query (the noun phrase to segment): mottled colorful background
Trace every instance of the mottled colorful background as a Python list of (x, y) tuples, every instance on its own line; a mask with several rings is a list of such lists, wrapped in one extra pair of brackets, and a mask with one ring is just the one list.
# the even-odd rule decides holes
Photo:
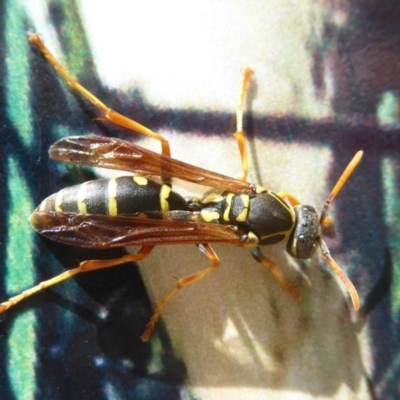
[[(114, 257), (126, 250), (97, 252), (62, 246), (39, 237), (29, 226), (29, 215), (44, 197), (68, 185), (108, 173), (68, 166), (49, 160), (47, 150), (56, 139), (69, 135), (97, 134), (125, 138), (158, 151), (160, 145), (96, 119), (97, 110), (69, 90), (39, 53), (28, 45), (27, 31), (37, 32), (70, 72), (107, 104), (169, 138), (174, 158), (233, 176), (242, 175), (237, 147), (231, 134), (235, 129), (235, 111), (242, 69), (248, 65), (256, 71), (248, 96), (245, 125), (249, 141), (250, 179), (275, 191), (287, 191), (319, 210), (344, 167), (358, 149), (365, 150), (364, 160), (332, 207), (337, 236), (326, 240), (335, 259), (349, 275), (360, 293), (362, 308), (356, 314), (345, 291), (318, 254), (310, 262), (293, 261), (281, 247), (265, 248), (265, 255), (274, 260), (301, 294), (301, 301), (295, 303), (264, 268), (245, 249), (215, 245), (222, 266), (208, 278), (181, 292), (168, 305), (150, 343), (138, 340), (156, 302), (174, 285), (176, 280), (208, 265), (195, 246), (158, 248), (139, 267), (128, 265), (78, 277), (27, 300), (0, 317), (0, 399), (284, 399), (288, 398), (399, 399), (400, 351), (399, 330), (400, 207), (400, 113), (400, 6), (396, 0), (307, 0), (299, 2), (287, 0), (212, 2), (163, 1), (7, 0), (0, 2), (0, 204), (1, 301), (88, 258)], [(175, 189), (181, 193), (201, 193), (205, 190), (176, 182)]]

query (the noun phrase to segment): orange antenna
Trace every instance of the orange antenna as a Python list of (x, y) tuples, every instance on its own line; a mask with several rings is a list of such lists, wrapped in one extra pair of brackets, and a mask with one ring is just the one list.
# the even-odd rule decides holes
[[(352, 159), (338, 180), (327, 199), (323, 207), (320, 217), (320, 224), (322, 225), (327, 217), (328, 210), (331, 204), (343, 187), (361, 160), (364, 151), (358, 151)], [(328, 248), (322, 238), (319, 238), (319, 244), (323, 255), (332, 269), (344, 284), (351, 298), (354, 307), (356, 311), (359, 310), (360, 302), (357, 291), (353, 284), (345, 273), (331, 256)]]
[(341, 190), (353, 172), (360, 162), (363, 155), (363, 151), (359, 150), (355, 155), (346, 168), (338, 180), (327, 199), (322, 209), (320, 216), (320, 224), (322, 224), (326, 217), (330, 206), (333, 201)]
[(360, 302), (358, 294), (356, 289), (351, 281), (345, 273), (335, 261), (331, 256), (329, 251), (324, 241), (320, 237), (319, 244), (321, 248), (322, 253), (324, 257), (327, 261), (330, 266), (343, 283), (345, 286), (350, 296), (355, 310), (358, 311), (360, 307)]

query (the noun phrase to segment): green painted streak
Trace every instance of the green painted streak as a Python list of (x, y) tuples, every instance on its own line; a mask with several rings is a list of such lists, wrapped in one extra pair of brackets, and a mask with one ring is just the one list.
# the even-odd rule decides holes
[[(29, 69), (28, 60), (29, 45), (27, 39), (25, 22), (27, 18), (22, 0), (6, 0), (5, 9), (5, 47), (7, 56), (5, 60), (6, 71), (5, 88), (7, 113), (23, 145), (29, 147), (32, 143), (32, 119), (30, 103)], [(29, 226), (28, 219), (33, 207), (28, 186), (23, 178), (27, 175), (19, 167), (16, 159), (10, 158), (8, 162), (7, 175), (7, 186), (10, 203), (10, 207), (8, 211), (8, 236), (6, 244), (5, 281), (7, 292), (14, 295), (34, 284), (32, 255), (33, 249), (33, 234)], [(35, 373), (36, 356), (35, 347), (36, 343), (35, 330), (36, 319), (33, 312), (27, 312), (17, 318), (7, 338), (8, 351), (7, 360), (7, 372), (9, 376), (10, 384), (16, 399), (34, 399), (36, 386)]]
[(57, 125), (59, 126), (55, 126), (53, 129), (54, 138), (57, 140), (70, 136), (72, 136), (76, 135), (76, 132), (72, 130), (67, 126)]
[(400, 251), (399, 247), (400, 239), (400, 227), (398, 210), (400, 209), (400, 194), (396, 189), (396, 183), (398, 180), (398, 176), (396, 176), (396, 164), (391, 160), (387, 158), (383, 160), (381, 168), (383, 180), (384, 218), (388, 231), (388, 239), (393, 265), (392, 305), (392, 315), (399, 315), (400, 307)]
[(83, 75), (92, 75), (95, 73), (92, 61), (92, 57), (87, 40), (87, 36), (85, 28), (77, 7), (71, 7), (71, 0), (58, 0), (59, 7), (61, 7), (66, 11), (63, 17), (62, 30), (63, 39), (67, 45), (67, 49), (64, 57), (68, 71), (74, 78), (79, 80), (79, 77)]
[(24, 21), (26, 17), (22, 1), (8, 0), (5, 8), (6, 12), (5, 46), (7, 56), (5, 60), (6, 70), (6, 96), (7, 112), (9, 117), (16, 129), (24, 145), (29, 146), (32, 144), (32, 120), (30, 104), (29, 70), (28, 61), (29, 44), (27, 39), (26, 28)]
[(12, 332), (8, 339), (9, 346), (8, 361), (8, 372), (15, 397), (18, 399), (30, 400), (35, 398), (35, 393), (36, 385), (35, 374), (36, 354), (35, 349), (36, 339), (34, 326), (36, 322), (36, 318), (33, 311), (29, 311), (15, 321)]
[(399, 100), (397, 96), (392, 92), (388, 91), (383, 94), (377, 110), (377, 115), (380, 126), (393, 127), (398, 127), (400, 124), (399, 105)]
[(34, 246), (33, 242), (34, 232), (30, 227), (28, 219), (34, 208), (34, 206), (30, 197), (29, 189), (25, 181), (25, 174), (18, 166), (16, 161), (11, 157), (8, 161), (8, 189), (10, 200), (10, 207), (8, 219), (9, 233), (9, 240), (7, 244), (7, 264), (10, 268), (7, 272), (7, 281), (6, 283), (8, 292), (17, 292), (34, 283), (33, 265), (32, 254), (34, 250)]
[[(8, 190), (10, 201), (10, 205), (8, 221), (8, 238), (6, 246), (6, 283), (7, 293), (16, 294), (34, 285), (34, 269), (32, 257), (34, 250), (33, 232), (30, 228), (28, 221), (29, 216), (33, 208), (28, 186), (24, 180), (25, 174), (18, 166), (16, 161), (10, 157), (8, 161)], [(36, 342), (35, 329), (36, 319), (33, 312), (28, 312), (18, 317), (8, 338), (8, 373), (16, 398), (21, 399), (33, 399), (36, 385), (35, 374), (36, 353), (35, 348)]]

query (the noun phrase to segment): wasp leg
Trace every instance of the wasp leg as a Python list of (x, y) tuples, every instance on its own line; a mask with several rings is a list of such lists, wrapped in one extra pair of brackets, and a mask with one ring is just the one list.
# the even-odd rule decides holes
[(119, 258), (104, 260), (90, 260), (81, 262), (79, 266), (50, 279), (42, 282), (32, 288), (28, 289), (4, 302), (0, 304), (0, 313), (4, 312), (21, 301), (29, 297), (38, 292), (50, 287), (58, 284), (72, 277), (77, 274), (115, 266), (130, 262), (138, 261), (144, 259), (152, 250), (155, 246), (142, 246), (140, 250), (135, 254), (129, 254)]
[(206, 244), (199, 244), (198, 247), (203, 254), (212, 262), (212, 265), (198, 272), (178, 280), (175, 287), (165, 296), (161, 300), (157, 306), (144, 332), (141, 336), (142, 341), (148, 341), (150, 337), (155, 325), (168, 301), (175, 295), (177, 291), (198, 281), (203, 278), (207, 275), (215, 270), (220, 264), (218, 257), (210, 245)]
[(85, 88), (71, 76), (68, 72), (51, 53), (40, 38), (38, 34), (33, 34), (28, 37), (30, 42), (37, 46), (47, 60), (53, 65), (56, 70), (67, 82), (72, 88), (80, 93), (84, 97), (90, 101), (102, 114), (102, 118), (117, 125), (150, 137), (160, 141), (162, 148), (162, 154), (169, 157), (171, 156), (169, 142), (163, 137), (137, 122), (132, 119), (126, 117), (111, 109)]
[(300, 201), (295, 197), (291, 194), (287, 192), (278, 192), (277, 195), (281, 198), (287, 201), (291, 205), (294, 207), (294, 206), (301, 205)]
[(239, 180), (245, 181), (247, 180), (248, 170), (248, 161), (246, 145), (246, 136), (245, 132), (243, 128), (243, 113), (244, 105), (249, 84), (253, 72), (250, 68), (246, 68), (243, 75), (242, 83), (239, 98), (238, 104), (236, 110), (236, 132), (234, 135), (236, 139), (238, 145), (242, 163), (243, 175)]
[(276, 264), (267, 258), (266, 258), (259, 247), (255, 247), (255, 248), (251, 250), (252, 256), (260, 263), (264, 266), (269, 267), (272, 273), (284, 289), (286, 291), (297, 301), (300, 297), (299, 293), (288, 283), (284, 276), (282, 272)]

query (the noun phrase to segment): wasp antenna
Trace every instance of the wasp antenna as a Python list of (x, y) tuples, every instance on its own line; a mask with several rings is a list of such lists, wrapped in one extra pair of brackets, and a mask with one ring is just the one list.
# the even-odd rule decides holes
[(350, 296), (355, 310), (358, 311), (360, 307), (360, 302), (358, 293), (356, 289), (351, 281), (345, 273), (335, 261), (331, 256), (329, 250), (326, 245), (324, 241), (320, 238), (319, 243), (323, 255), (327, 261), (330, 266), (343, 283), (345, 286)]
[(323, 207), (322, 211), (320, 215), (320, 224), (323, 223), (327, 215), (329, 208), (331, 204), (343, 187), (353, 172), (360, 162), (363, 155), (363, 151), (359, 150), (355, 155), (346, 168), (338, 180), (327, 199)]

